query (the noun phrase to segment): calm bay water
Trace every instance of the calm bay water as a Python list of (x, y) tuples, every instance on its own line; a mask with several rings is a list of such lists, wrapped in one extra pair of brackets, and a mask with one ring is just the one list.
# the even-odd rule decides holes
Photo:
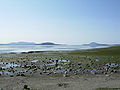
[(78, 45), (0, 45), (0, 53), (4, 53), (17, 52), (19, 53), (20, 52), (37, 51), (66, 51), (79, 50), (86, 49), (101, 48), (105, 48), (103, 47), (93, 47)]

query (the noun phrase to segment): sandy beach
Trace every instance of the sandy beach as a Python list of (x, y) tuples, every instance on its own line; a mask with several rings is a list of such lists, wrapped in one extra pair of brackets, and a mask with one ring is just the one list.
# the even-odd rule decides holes
[[(68, 77), (63, 77), (58, 75), (50, 76), (47, 75), (43, 76), (37, 75), (22, 77), (21, 76), (15, 77), (0, 77), (0, 87), (4, 89), (2, 90), (23, 90), (24, 85), (28, 85), (28, 88), (32, 88), (29, 90), (95, 90), (97, 88), (120, 88), (120, 76), (119, 74), (115, 74), (113, 75), (108, 76), (102, 75), (76, 75)], [(118, 90), (120, 89), (115, 89)]]

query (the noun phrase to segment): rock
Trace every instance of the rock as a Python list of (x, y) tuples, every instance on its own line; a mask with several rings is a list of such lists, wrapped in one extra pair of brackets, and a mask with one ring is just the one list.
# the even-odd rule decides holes
[(42, 75), (42, 72), (40, 72), (40, 75)]
[(0, 67), (0, 70), (2, 70), (2, 67)]
[(0, 90), (3, 90), (1, 87)]
[(91, 71), (91, 74), (95, 75), (97, 73), (95, 71)]
[(63, 77), (67, 77), (67, 75), (65, 74), (63, 74)]
[(107, 74), (104, 76), (108, 76), (107, 77), (111, 75)]
[(18, 76), (20, 76), (20, 74), (15, 75)]
[(10, 75), (10, 77), (13, 77), (13, 75)]
[(30, 88), (28, 88), (28, 85), (24, 85), (24, 89), (26, 90), (30, 90)]
[(63, 87), (65, 88), (70, 84), (67, 83), (59, 83), (57, 84), (59, 87)]
[(68, 77), (68, 73), (66, 72), (64, 72), (63, 77)]
[(61, 83), (56, 84), (60, 87), (62, 87), (64, 85)]
[(21, 74), (21, 76), (25, 76), (25, 74)]
[(28, 87), (28, 85), (24, 85), (24, 89), (27, 89)]

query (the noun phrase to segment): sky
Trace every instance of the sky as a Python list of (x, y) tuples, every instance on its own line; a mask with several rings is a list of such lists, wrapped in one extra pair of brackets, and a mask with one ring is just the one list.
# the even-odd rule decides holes
[(80, 44), (93, 42), (106, 43), (120, 43), (120, 0), (0, 0), (0, 43), (6, 43), (20, 41), (34, 42), (38, 43), (45, 42), (51, 42), (67, 44)]

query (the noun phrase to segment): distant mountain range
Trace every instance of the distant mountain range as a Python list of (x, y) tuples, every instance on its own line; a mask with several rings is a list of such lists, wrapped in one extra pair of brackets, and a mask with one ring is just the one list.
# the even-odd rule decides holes
[(4, 44), (0, 44), (1, 45), (58, 45), (60, 44), (56, 44), (51, 42), (47, 42), (38, 44), (33, 42), (11, 42), (13, 43)]
[(11, 42), (13, 43), (8, 43), (8, 45), (35, 45), (37, 43), (31, 42)]
[(36, 44), (37, 45), (59, 45), (61, 44), (57, 44), (50, 42), (44, 42), (46, 43)]
[[(13, 43), (4, 44), (0, 44), (1, 45), (63, 45), (61, 44), (57, 44), (50, 42), (46, 42), (38, 44), (33, 42), (11, 42)], [(94, 42), (92, 42), (88, 44), (84, 44), (81, 46), (88, 46), (92, 47), (105, 46), (120, 46), (120, 44), (102, 44)]]
[(92, 47), (105, 46), (120, 46), (120, 44), (101, 44), (94, 42), (92, 42), (88, 44), (83, 44), (83, 46), (88, 46)]

